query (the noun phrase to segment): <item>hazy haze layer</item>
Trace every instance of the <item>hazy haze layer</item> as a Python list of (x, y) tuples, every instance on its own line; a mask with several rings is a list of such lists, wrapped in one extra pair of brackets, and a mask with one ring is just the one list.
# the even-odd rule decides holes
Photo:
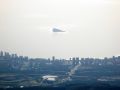
[[(113, 55), (120, 55), (120, 0), (0, 0), (0, 50), (18, 53), (20, 55), (26, 55), (32, 57), (49, 57), (53, 56), (65, 58), (76, 56), (83, 57), (102, 57), (106, 56), (109, 57)], [(51, 29), (55, 27), (67, 32), (61, 33), (53, 33)]]

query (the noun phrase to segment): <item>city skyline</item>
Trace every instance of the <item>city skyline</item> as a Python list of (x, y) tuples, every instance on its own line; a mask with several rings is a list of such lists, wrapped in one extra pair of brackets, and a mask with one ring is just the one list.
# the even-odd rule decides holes
[(0, 51), (0, 55), (1, 57), (14, 58), (20, 58), (33, 59), (44, 59), (48, 60), (46, 59), (51, 60), (70, 60), (77, 59), (75, 60), (89, 59), (94, 59), (98, 60), (96, 59), (103, 60), (107, 58), (108, 59), (120, 57), (120, 55), (116, 56), (104, 57), (100, 58), (94, 57), (79, 57), (81, 56), (74, 57), (76, 56), (66, 58), (60, 57), (59, 58), (53, 55), (54, 56), (49, 57), (45, 58), (47, 57), (33, 57), (35, 58), (28, 56), (24, 55), (20, 55), (16, 53), (12, 53), (3, 51)]

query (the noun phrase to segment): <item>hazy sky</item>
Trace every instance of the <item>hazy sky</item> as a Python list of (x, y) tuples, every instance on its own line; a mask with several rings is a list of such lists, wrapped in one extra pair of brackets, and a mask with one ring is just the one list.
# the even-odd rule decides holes
[[(59, 58), (66, 58), (75, 56), (84, 57), (102, 57), (106, 56), (109, 57), (115, 55), (120, 55), (120, 0), (0, 0), (0, 50), (7, 51), (13, 53), (17, 53), (20, 55), (26, 55), (32, 57), (43, 57), (47, 58), (53, 56), (53, 55)], [(53, 33), (51, 29), (55, 27), (66, 31), (65, 33)]]

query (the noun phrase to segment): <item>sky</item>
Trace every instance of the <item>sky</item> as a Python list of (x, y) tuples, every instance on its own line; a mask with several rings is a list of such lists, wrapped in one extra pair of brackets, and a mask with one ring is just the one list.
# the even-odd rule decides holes
[[(31, 57), (37, 57), (48, 58), (54, 56), (58, 58), (81, 57), (95, 57), (99, 58), (104, 57), (110, 57), (114, 55), (120, 55), (120, 0), (0, 0), (0, 50), (5, 51), (12, 53), (16, 53), (19, 55), (23, 55)], [(57, 33), (52, 32), (52, 28), (57, 28), (67, 32), (63, 32)]]

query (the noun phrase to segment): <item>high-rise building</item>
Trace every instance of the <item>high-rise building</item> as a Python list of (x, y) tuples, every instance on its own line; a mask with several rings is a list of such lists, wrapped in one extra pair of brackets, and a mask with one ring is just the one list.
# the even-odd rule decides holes
[(73, 64), (74, 65), (76, 65), (76, 61), (75, 57), (72, 58)]
[(3, 56), (3, 51), (1, 51), (0, 54), (0, 56)]
[(10, 59), (10, 54), (7, 52), (6, 51), (4, 56), (6, 56), (4, 57), (8, 59), (9, 57)]
[(76, 64), (79, 64), (79, 57), (76, 57)]
[(54, 61), (55, 60), (55, 56), (52, 56), (52, 60)]

